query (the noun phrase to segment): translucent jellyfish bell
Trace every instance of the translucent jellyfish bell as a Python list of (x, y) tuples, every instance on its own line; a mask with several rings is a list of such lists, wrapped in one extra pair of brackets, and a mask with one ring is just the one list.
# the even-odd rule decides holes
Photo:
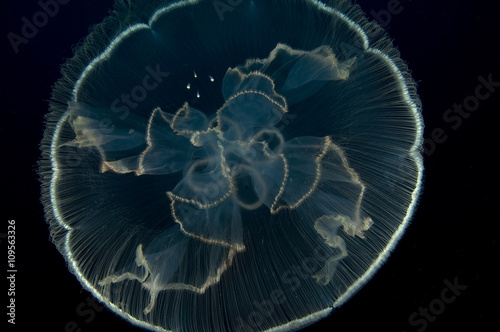
[(181, 331), (228, 331), (295, 330), (321, 319), (352, 296), (380, 268), (403, 233), (413, 213), (420, 190), (423, 167), (420, 152), (423, 125), (413, 80), (390, 40), (376, 24), (368, 22), (359, 8), (346, 1), (287, 0), (187, 1), (135, 1), (126, 5), (118, 0), (114, 13), (95, 29), (63, 68), (63, 77), (55, 86), (42, 149), (41, 171), (44, 203), (53, 241), (64, 256), (72, 272), (94, 296), (131, 323), (152, 330)]

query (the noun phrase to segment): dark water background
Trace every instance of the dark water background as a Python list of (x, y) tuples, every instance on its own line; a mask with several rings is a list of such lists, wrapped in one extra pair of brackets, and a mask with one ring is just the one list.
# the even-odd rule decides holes
[[(446, 122), (443, 117), (447, 110), (472, 98), (483, 79), (500, 82), (500, 45), (498, 20), (493, 1), (419, 1), (402, 0), (394, 7), (394, 0), (363, 0), (358, 2), (367, 15), (385, 25), (418, 84), (426, 127), (425, 184), (418, 209), (406, 233), (387, 262), (367, 285), (330, 317), (303, 331), (447, 331), (460, 330), (469, 325), (479, 332), (492, 327), (500, 314), (498, 278), (495, 274), (499, 254), (498, 237), (498, 177), (497, 166), (500, 94), (500, 83), (492, 87), (489, 96), (480, 102), (476, 110), (461, 116), (461, 122)], [(87, 35), (89, 26), (101, 22), (112, 5), (112, 0), (92, 1), (70, 1), (32, 38), (15, 53), (7, 38), (7, 32), (19, 33), (24, 15), (29, 18), (41, 9), (36, 1), (9, 1), (1, 3), (2, 47), (2, 72), (0, 136), (2, 156), (0, 255), (2, 282), (0, 292), (1, 327), (7, 320), (6, 245), (7, 220), (16, 219), (16, 326), (8, 325), (6, 331), (28, 331), (46, 328), (52, 331), (94, 331), (140, 331), (92, 301), (92, 297), (67, 270), (63, 258), (51, 243), (39, 200), (40, 192), (36, 174), (36, 163), (39, 158), (38, 144), (43, 133), (43, 117), (47, 110), (52, 85), (60, 76), (59, 68), (65, 59), (72, 56), (71, 47)], [(463, 285), (459, 295), (444, 305), (444, 311), (435, 316), (432, 310), (440, 307), (442, 293), (452, 283)], [(386, 11), (380, 19), (380, 11), (389, 8), (396, 12), (388, 16)], [(431, 306), (427, 318), (421, 313)]]

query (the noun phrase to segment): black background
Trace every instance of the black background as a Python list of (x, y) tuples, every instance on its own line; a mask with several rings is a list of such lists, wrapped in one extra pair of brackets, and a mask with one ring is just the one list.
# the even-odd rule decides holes
[[(417, 211), (406, 233), (387, 262), (367, 285), (331, 316), (304, 330), (347, 331), (381, 330), (388, 331), (450, 331), (470, 326), (480, 332), (492, 327), (500, 313), (498, 278), (494, 275), (498, 262), (498, 184), (496, 158), (498, 147), (500, 86), (455, 130), (443, 120), (443, 114), (455, 104), (462, 104), (465, 98), (475, 94), (479, 75), (500, 83), (500, 40), (495, 1), (432, 1), (400, 0), (400, 13), (391, 15), (386, 28), (412, 71), (422, 101), (425, 124), (425, 138), (431, 138), (433, 131), (442, 129), (448, 138), (426, 154), (424, 188)], [(36, 171), (40, 153), (38, 147), (43, 131), (43, 116), (47, 111), (52, 85), (60, 77), (59, 66), (72, 55), (71, 47), (87, 35), (89, 26), (100, 22), (112, 6), (112, 0), (90, 1), (73, 1), (61, 6), (59, 13), (15, 54), (6, 36), (11, 31), (19, 34), (23, 16), (30, 17), (40, 9), (36, 1), (4, 1), (1, 6), (2, 59), (1, 118), (0, 128), (2, 189), (0, 234), (7, 233), (7, 220), (16, 219), (16, 261), (18, 268), (16, 283), (16, 326), (8, 325), (6, 331), (27, 331), (46, 328), (56, 332), (63, 331), (72, 321), (82, 331), (140, 331), (106, 309), (92, 309), (86, 302), (91, 296), (67, 270), (63, 258), (49, 240), (48, 228), (44, 220)], [(468, 287), (451, 303), (446, 304), (443, 312), (425, 326), (412, 324), (408, 317), (441, 297), (446, 281), (455, 281)], [(368, 16), (387, 8), (393, 0), (357, 0)], [(6, 323), (7, 285), (2, 277), (1, 302), (1, 324)], [(0, 239), (2, 276), (6, 275), (6, 240), (4, 235)]]

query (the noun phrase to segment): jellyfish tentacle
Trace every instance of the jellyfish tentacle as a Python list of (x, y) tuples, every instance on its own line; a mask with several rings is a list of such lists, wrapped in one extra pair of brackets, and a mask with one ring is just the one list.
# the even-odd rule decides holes
[(234, 258), (238, 250), (231, 248), (228, 253), (223, 255), (222, 262), (213, 269), (210, 269), (208, 276), (203, 280), (201, 284), (197, 285), (189, 283), (178, 282), (162, 283), (160, 274), (153, 278), (150, 279), (153, 281), (144, 282), (142, 283), (144, 288), (148, 290), (150, 294), (150, 299), (148, 304), (144, 310), (144, 314), (149, 314), (155, 305), (158, 294), (162, 291), (167, 291), (171, 290), (176, 291), (188, 291), (200, 294), (204, 294), (208, 288), (220, 282), (222, 276), (232, 264)]
[(339, 146), (333, 143), (329, 136), (322, 139), (315, 137), (300, 137), (286, 143), (283, 152), (289, 163), (290, 170), (289, 178), (280, 199), (280, 204), (271, 207), (271, 211), (276, 213), (282, 209), (298, 209), (301, 214), (306, 215), (312, 211), (321, 216), (314, 223), (314, 228), (332, 252), (330, 257), (326, 261), (321, 271), (312, 276), (320, 285), (326, 285), (331, 282), (341, 260), (348, 255), (347, 247), (344, 240), (338, 233), (338, 229), (342, 227), (345, 234), (353, 237), (357, 236), (364, 239), (366, 231), (372, 226), (373, 222), (371, 218), (362, 216), (361, 205), (364, 197), (365, 187), (359, 176), (350, 165), (344, 152)]
[(150, 116), (147, 127), (146, 138), (147, 147), (139, 156), (139, 166), (136, 172), (137, 175), (148, 174), (168, 174), (176, 172), (184, 168), (189, 159), (189, 153), (191, 145), (188, 139), (173, 132), (172, 125), (174, 122), (171, 115), (162, 111), (158, 106), (153, 111)]
[(265, 127), (256, 132), (249, 140), (249, 144), (265, 144), (265, 147), (262, 147), (262, 149), (265, 149), (267, 154), (270, 159), (271, 157), (269, 151), (273, 151), (273, 154), (278, 155), (282, 153), (285, 144), (285, 140), (282, 133), (275, 127)]
[[(365, 238), (364, 232), (368, 230), (373, 224), (371, 217), (361, 217), (361, 207), (366, 189), (366, 185), (361, 180), (357, 172), (350, 166), (347, 158), (343, 150), (338, 145), (331, 143), (329, 148), (340, 158), (340, 162), (348, 173), (351, 183), (358, 187), (359, 192), (354, 203), (354, 206), (351, 210), (351, 217), (347, 216), (341, 219), (344, 232), (352, 237), (357, 236), (363, 239)], [(329, 172), (326, 174), (330, 174), (333, 172)]]
[[(206, 244), (206, 248), (193, 256), (187, 255), (187, 248), (195, 239), (181, 235), (182, 233), (171, 227), (148, 246), (148, 252), (143, 252), (143, 244), (137, 245), (134, 267), (125, 268), (123, 273), (115, 273), (101, 280), (97, 283), (103, 287), (128, 280), (137, 281), (148, 291), (150, 296), (149, 301), (143, 310), (144, 314), (149, 314), (155, 306), (159, 292), (168, 290), (187, 291), (202, 294), (210, 287), (219, 282), (223, 273), (231, 266), (238, 249), (221, 247), (214, 243)], [(195, 265), (199, 270), (199, 266), (205, 266), (206, 270), (201, 277), (185, 274), (186, 268)]]
[(186, 164), (184, 177), (176, 186), (173, 190), (167, 193), (170, 199), (185, 203), (191, 204), (201, 209), (206, 209), (217, 206), (230, 196), (231, 188), (231, 179), (225, 163), (224, 146), (219, 142), (218, 133), (214, 130), (209, 129), (207, 132), (197, 133), (197, 142), (201, 145), (204, 158), (193, 160)]
[(191, 106), (186, 102), (172, 117), (170, 120), (170, 126), (173, 131), (180, 135), (185, 136), (189, 138), (196, 132), (207, 130), (209, 123), (208, 119), (204, 113), (198, 110)]
[(258, 70), (250, 71), (245, 71), (245, 68), (240, 66), (235, 68), (229, 68), (226, 73), (223, 80), (222, 89), (223, 95), (225, 100), (228, 100), (234, 96), (247, 91), (259, 91), (268, 95), (271, 100), (282, 107), (282, 109), (287, 110), (288, 108), (286, 99), (281, 95), (277, 93), (274, 81), (271, 77)]
[[(144, 309), (144, 314), (149, 314), (155, 305), (159, 292), (172, 290), (177, 291), (189, 291), (195, 293), (201, 294), (205, 293), (208, 288), (220, 282), (221, 277), (223, 274), (232, 264), (233, 259), (237, 252), (238, 251), (232, 248), (227, 253), (222, 255), (221, 262), (217, 264), (212, 264), (215, 262), (209, 262), (209, 264), (215, 268), (209, 268), (208, 276), (198, 285), (196, 284), (181, 282), (173, 282), (163, 283), (161, 274), (158, 274), (154, 277), (150, 277), (151, 281), (142, 282), (143, 287), (149, 291), (150, 295), (150, 299), (148, 304)], [(211, 256), (209, 253), (207, 258)]]
[(257, 71), (262, 73), (262, 75), (270, 77), (275, 82), (281, 82), (276, 88), (276, 91), (284, 97), (288, 104), (293, 104), (306, 99), (314, 95), (330, 81), (340, 81), (347, 80), (355, 67), (357, 59), (353, 57), (340, 62), (335, 55), (331, 47), (324, 45), (310, 51), (294, 49), (287, 45), (279, 42), (266, 59), (250, 59), (246, 61), (244, 65), (236, 68), (242, 73), (241, 76), (250, 74)]
[(136, 249), (136, 257), (135, 262), (138, 267), (144, 267), (145, 271), (144, 277), (139, 276), (131, 272), (126, 272), (122, 274), (118, 275), (114, 274), (106, 277), (97, 283), (102, 286), (109, 284), (120, 282), (126, 280), (136, 280), (142, 283), (146, 280), (150, 273), (150, 270), (144, 257), (142, 249), (142, 244), (139, 244)]
[(120, 128), (114, 125), (110, 115), (103, 110), (74, 101), (69, 101), (67, 111), (69, 115), (68, 122), (76, 136), (74, 140), (67, 142), (61, 145), (78, 146), (79, 148), (90, 147), (95, 147), (100, 149), (104, 152), (113, 152), (131, 149), (139, 146), (144, 143), (144, 139), (141, 133), (136, 131), (132, 128)]
[[(231, 141), (238, 140), (248, 140), (254, 133), (255, 128), (272, 126), (278, 123), (287, 111), (285, 107), (271, 97), (268, 93), (257, 90), (245, 90), (230, 97), (225, 103), (222, 108), (218, 109), (217, 115), (218, 129), (223, 131), (225, 138)], [(228, 126), (225, 122), (227, 119), (232, 120), (233, 126)], [(243, 135), (240, 137), (236, 136), (233, 132), (236, 130)]]
[[(321, 81), (344, 80), (348, 79), (351, 69), (355, 63), (356, 59), (351, 58), (343, 62), (339, 62), (332, 50), (329, 46), (323, 45), (311, 51), (307, 51), (295, 50), (282, 44), (282, 49), (290, 56), (295, 57), (295, 63), (288, 73), (284, 84), (281, 89), (286, 90), (293, 90), (298, 88), (302, 88), (307, 84), (314, 81)], [(308, 91), (306, 95), (312, 95), (317, 91)]]
[[(286, 143), (283, 153), (289, 165), (289, 178), (279, 201), (271, 207), (271, 213), (276, 213), (283, 209), (295, 209), (308, 200), (315, 202), (322, 207), (321, 211), (328, 215), (338, 213), (349, 215), (343, 224), (345, 233), (354, 236), (364, 237), (363, 232), (369, 229), (372, 223), (371, 219), (367, 217), (361, 217), (361, 206), (365, 190), (365, 186), (357, 174), (350, 166), (343, 150), (328, 137), (323, 138), (311, 137), (299, 137)], [(318, 191), (333, 202), (338, 201), (337, 207), (332, 203), (327, 203), (327, 200), (314, 192)]]
[[(91, 109), (79, 103), (70, 103), (71, 118), (70, 123), (76, 135), (76, 139), (65, 145), (76, 145), (80, 147), (95, 147), (101, 155), (101, 172), (111, 171), (121, 174), (133, 172), (137, 175), (150, 174), (160, 175), (173, 173), (182, 170), (189, 161), (192, 144), (189, 139), (199, 131), (208, 129), (208, 119), (203, 113), (191, 107), (187, 103), (173, 115), (162, 111), (158, 106), (151, 113), (145, 131), (145, 138), (140, 138), (140, 134), (130, 130), (126, 133), (115, 128), (102, 129), (102, 121), (93, 118)], [(146, 148), (138, 155), (128, 156), (113, 160), (108, 159), (109, 152), (125, 151), (146, 143)], [(91, 115), (85, 116), (86, 112)]]
[(299, 137), (285, 143), (283, 150), (283, 154), (288, 168), (288, 180), (286, 184), (282, 189), (282, 193), (271, 207), (271, 213), (275, 214), (284, 209), (294, 209), (300, 205), (313, 193), (321, 178), (322, 172), (321, 163), (329, 148), (332, 140), (328, 137), (323, 138), (313, 137)]
[[(103, 173), (109, 170), (113, 170), (117, 173), (125, 173), (133, 171), (137, 166), (137, 156), (128, 154), (127, 151), (134, 149), (144, 144), (144, 138), (142, 133), (131, 126), (114, 126), (112, 114), (109, 114), (104, 110), (93, 107), (74, 101), (69, 101), (67, 111), (69, 115), (68, 122), (72, 129), (76, 137), (72, 140), (61, 144), (61, 146), (75, 146), (79, 148), (95, 148), (101, 156), (101, 161), (100, 172)], [(109, 161), (109, 154), (120, 155), (113, 161)]]
[(336, 253), (329, 258), (324, 264), (323, 268), (317, 273), (312, 276), (318, 284), (325, 286), (332, 280), (338, 266), (340, 260), (348, 256), (345, 242), (337, 233), (337, 229), (342, 225), (342, 216), (322, 216), (315, 221), (314, 228), (328, 246), (336, 250)]
[(224, 76), (222, 88), (225, 101), (224, 105), (216, 112), (218, 129), (224, 132), (224, 137), (230, 140), (248, 140), (253, 134), (253, 129), (261, 127), (270, 127), (278, 123), (282, 118), (284, 114), (288, 112), (288, 106), (285, 98), (276, 92), (275, 86), (273, 80), (262, 72), (256, 71), (246, 73), (238, 68), (229, 68)]
[(241, 217), (238, 204), (234, 198), (225, 199), (216, 205), (202, 208), (191, 203), (180, 200), (175, 197), (171, 196), (171, 212), (175, 222), (179, 224), (182, 232), (189, 237), (208, 243), (225, 247), (233, 248), (239, 252), (245, 250), (242, 237), (242, 230)]
[(285, 158), (283, 154), (279, 154), (270, 159), (266, 164), (262, 163), (257, 163), (253, 168), (262, 180), (253, 182), (256, 191), (260, 198), (273, 214), (273, 208), (278, 204), (279, 200), (283, 194), (285, 187), (289, 177), (289, 167), (287, 159)]

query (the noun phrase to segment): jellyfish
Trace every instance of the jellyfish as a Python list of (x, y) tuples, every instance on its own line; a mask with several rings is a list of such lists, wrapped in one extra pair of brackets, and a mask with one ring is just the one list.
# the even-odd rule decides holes
[(300, 329), (325, 317), (352, 297), (374, 274), (386, 260), (411, 221), (421, 188), (423, 168), (421, 150), (423, 124), (416, 86), (392, 41), (376, 23), (368, 21), (359, 6), (340, 0), (215, 0), (117, 2), (109, 17), (95, 27), (62, 68), (62, 78), (55, 84), (47, 118), (40, 165), (43, 202), (52, 240), (81, 284), (109, 309), (138, 327), (161, 331), (283, 331)]

